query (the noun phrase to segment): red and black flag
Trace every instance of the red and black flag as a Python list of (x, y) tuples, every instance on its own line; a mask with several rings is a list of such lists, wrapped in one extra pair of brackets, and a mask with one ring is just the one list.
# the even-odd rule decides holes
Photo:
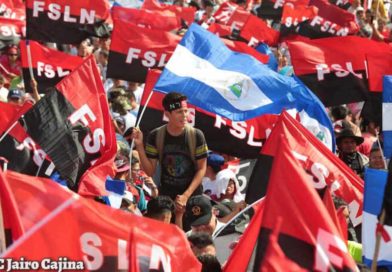
[[(77, 267), (69, 270), (94, 271), (128, 271), (128, 267), (150, 267), (154, 271), (154, 264), (160, 264), (169, 265), (169, 270), (176, 272), (175, 268), (184, 268), (188, 271), (200, 271), (200, 265), (192, 253), (184, 233), (175, 226), (138, 216), (108, 207), (87, 198), (82, 198), (75, 194), (62, 188), (54, 182), (45, 178), (30, 177), (9, 171), (4, 175), (8, 182), (11, 193), (15, 200), (26, 235), (5, 252), (4, 256), (11, 258), (18, 258), (22, 256), (31, 261), (36, 260), (40, 262), (45, 258), (58, 260), (65, 257), (66, 261), (78, 262)], [(136, 260), (136, 264), (131, 261), (128, 248), (136, 244), (144, 250), (153, 249), (151, 253)], [(131, 237), (136, 240), (130, 240), (131, 230), (136, 230)], [(149, 239), (143, 240), (145, 233), (149, 234)], [(170, 260), (165, 258), (169, 250), (170, 254)], [(151, 239), (158, 242), (151, 244)]]
[(390, 51), (390, 47), (385, 43), (376, 42), (368, 39), (355, 36), (348, 36), (346, 37), (334, 37), (304, 41), (289, 41), (288, 45), (294, 70), (296, 75), (318, 96), (325, 106), (331, 106), (367, 100), (368, 84), (366, 64), (366, 55), (373, 53), (382, 53), (386, 54)]
[(120, 20), (116, 20), (114, 26), (111, 43), (107, 71), (107, 78), (115, 78), (138, 82), (145, 82), (148, 69), (154, 68), (158, 68), (162, 69), (169, 59), (181, 38), (181, 37), (171, 33), (160, 30), (139, 27), (133, 24), (125, 22)]
[(250, 15), (242, 28), (240, 32), (240, 36), (248, 41), (253, 41), (262, 42), (267, 44), (273, 46), (277, 45), (279, 38), (279, 32), (269, 27), (265, 21), (253, 15)]
[[(278, 115), (263, 115), (263, 117), (255, 118), (246, 121), (234, 122), (230, 120), (208, 112), (189, 104), (189, 123), (195, 127), (203, 130), (205, 136), (209, 146), (212, 150), (242, 158), (255, 158), (258, 154), (263, 141), (270, 130), (278, 118)], [(162, 106), (162, 100), (165, 94), (158, 92), (154, 92), (148, 104), (140, 123), (141, 129), (146, 136), (152, 130), (164, 124), (167, 120), (164, 115), (164, 110)], [(149, 71), (141, 103), (141, 108), (145, 105), (147, 98), (152, 90), (160, 74), (155, 71)]]
[(42, 149), (29, 137), (21, 126), (18, 120), (24, 113), (33, 106), (27, 102), (20, 106), (12, 104), (0, 102), (0, 114), (2, 117), (2, 122), (0, 126), (0, 134), (5, 137), (1, 140), (0, 149), (0, 157), (6, 158), (8, 162), (8, 169), (29, 175), (50, 176), (55, 169), (53, 163), (51, 163), (50, 159)]
[(282, 11), (283, 13), (283, 7), (287, 4), (294, 7), (301, 6), (308, 6), (309, 0), (263, 0), (259, 8), (257, 10), (257, 16), (264, 19), (271, 19), (277, 22), (281, 21)]
[(309, 6), (314, 6), (318, 8), (318, 14), (311, 20), (301, 23), (298, 32), (301, 35), (306, 36), (312, 38), (319, 38), (337, 36), (342, 36), (353, 35), (359, 31), (359, 28), (356, 22), (355, 15), (344, 10), (326, 1), (322, 0), (309, 0)]
[(6, 47), (12, 45), (16, 45), (19, 43), (20, 39), (24, 37), (25, 35), (25, 22), (23, 21), (12, 19), (4, 18), (0, 17), (0, 50), (1, 50)]
[(7, 248), (11, 243), (15, 241), (19, 238), (24, 234), (24, 230), (18, 208), (17, 203), (13, 195), (7, 179), (5, 177), (1, 168), (0, 169), (0, 202), (3, 225), (4, 229), (5, 239), (5, 244)]
[(262, 197), (266, 194), (271, 172), (272, 166), (275, 161), (275, 157), (282, 151), (279, 142), (282, 136), (286, 139), (293, 154), (307, 174), (306, 178), (316, 189), (321, 191), (328, 187), (334, 195), (344, 200), (349, 206), (351, 222), (356, 226), (361, 222), (363, 201), (363, 191), (364, 185), (362, 180), (345, 164), (337, 157), (317, 138), (297, 121), (284, 111), (275, 125), (267, 140), (261, 150), (260, 156), (250, 179), (246, 196), (246, 202), (251, 203)]
[(76, 44), (91, 36), (102, 37), (109, 37), (109, 29), (105, 22), (109, 17), (110, 13), (108, 0), (86, 0), (82, 1), (62, 0), (27, 0), (26, 5), (27, 13), (27, 38), (33, 40), (66, 44)]
[(112, 169), (116, 148), (115, 136), (110, 117), (107, 101), (94, 56), (90, 56), (76, 69), (72, 73), (53, 88), (26, 113), (21, 120), (28, 135), (41, 146), (44, 151), (49, 155), (60, 174), (62, 179), (66, 180), (70, 188), (82, 194), (97, 195), (106, 195), (105, 184), (106, 176), (112, 174)]
[(329, 271), (329, 269), (336, 271), (356, 271), (357, 267), (349, 253), (345, 242), (316, 191), (308, 180), (308, 176), (296, 158), (290, 146), (283, 136), (280, 136), (279, 151), (275, 156), (268, 187), (263, 216), (261, 221), (255, 256), (254, 271), (258, 270), (267, 260), (265, 255), (269, 242), (269, 237), (276, 225), (276, 218), (282, 217), (282, 223), (279, 235), (279, 244), (287, 258), (308, 271)]
[(261, 53), (252, 47), (245, 43), (240, 41), (234, 41), (227, 39), (221, 38), (221, 39), (225, 44), (227, 47), (234, 51), (244, 53), (252, 56), (264, 64), (268, 64), (269, 58), (269, 56)]
[(34, 41), (28, 41), (22, 40), (20, 44), (22, 63), (23, 78), (27, 92), (32, 92), (31, 85), (31, 79), (29, 71), (29, 67), (26, 44), (29, 43), (30, 48), (33, 73), (34, 77), (38, 84), (38, 89), (39, 93), (45, 93), (49, 87), (53, 87), (64, 77), (68, 75), (83, 62), (82, 57), (74, 56), (52, 49), (48, 48)]
[(170, 5), (162, 4), (155, 0), (144, 0), (143, 4), (141, 9), (143, 9), (155, 11), (160, 11), (164, 12), (168, 14), (174, 14), (178, 17), (182, 19), (187, 25), (191, 25), (194, 21), (196, 9), (193, 7), (182, 7), (174, 5)]
[(293, 6), (288, 4), (283, 7), (283, 12), (281, 20), (280, 35), (285, 36), (291, 33), (295, 33), (300, 24), (306, 21), (311, 20), (318, 14), (318, 8), (314, 6)]

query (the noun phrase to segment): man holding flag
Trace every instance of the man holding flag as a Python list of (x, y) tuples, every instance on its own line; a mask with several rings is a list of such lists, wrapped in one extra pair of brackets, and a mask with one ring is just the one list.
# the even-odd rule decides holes
[(159, 190), (161, 194), (170, 196), (176, 203), (177, 208), (184, 208), (188, 199), (192, 195), (202, 194), (201, 181), (205, 174), (206, 168), (206, 160), (208, 148), (203, 133), (199, 130), (187, 125), (188, 121), (188, 109), (186, 101), (187, 97), (179, 93), (171, 92), (166, 95), (162, 102), (165, 112), (165, 116), (169, 119), (168, 124), (151, 131), (147, 138), (145, 149), (143, 145), (143, 135), (139, 128), (134, 129), (131, 137), (134, 139), (136, 147), (140, 157), (142, 166), (145, 172), (150, 176), (154, 175), (158, 161), (161, 167), (161, 185)]

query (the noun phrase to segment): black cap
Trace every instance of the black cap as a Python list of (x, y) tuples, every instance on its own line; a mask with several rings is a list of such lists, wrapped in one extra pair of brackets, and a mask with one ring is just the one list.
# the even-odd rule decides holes
[(212, 215), (212, 206), (210, 201), (211, 200), (206, 197), (202, 195), (197, 195), (199, 196), (194, 196), (189, 199), (186, 208), (186, 216), (189, 220), (191, 226), (195, 226), (204, 225), (210, 222)]
[(354, 139), (357, 145), (359, 145), (363, 143), (364, 142), (364, 138), (359, 136), (356, 136), (352, 130), (353, 129), (343, 129), (336, 139), (337, 146), (338, 145), (340, 145), (341, 141), (345, 138), (350, 138)]

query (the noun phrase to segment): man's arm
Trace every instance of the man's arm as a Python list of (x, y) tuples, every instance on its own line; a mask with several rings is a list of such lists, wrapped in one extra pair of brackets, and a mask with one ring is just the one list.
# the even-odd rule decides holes
[(143, 134), (139, 128), (135, 128), (132, 133), (131, 137), (134, 141), (137, 150), (139, 154), (140, 162), (143, 169), (149, 177), (150, 176), (154, 176), (157, 164), (157, 160), (148, 158), (146, 154), (143, 142)]
[(207, 158), (203, 158), (198, 160), (197, 161), (197, 170), (191, 183), (186, 190), (182, 195), (178, 195), (176, 199), (176, 204), (180, 205), (181, 206), (185, 206), (189, 198), (197, 188), (198, 188), (202, 181), (202, 179), (205, 175), (206, 170), (207, 166)]

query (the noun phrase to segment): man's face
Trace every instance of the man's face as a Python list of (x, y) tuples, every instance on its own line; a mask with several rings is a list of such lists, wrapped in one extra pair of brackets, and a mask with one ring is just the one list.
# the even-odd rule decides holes
[(186, 106), (184, 106), (180, 108), (167, 113), (167, 117), (169, 118), (169, 123), (176, 127), (181, 128), (185, 127), (185, 126), (188, 122), (188, 107)]
[(356, 141), (352, 138), (345, 138), (341, 140), (339, 147), (340, 151), (345, 154), (351, 154), (356, 152), (356, 145), (357, 147)]
[(191, 227), (193, 233), (201, 232), (205, 232), (211, 235), (212, 235), (215, 229), (216, 225), (216, 219), (214, 215), (212, 215), (210, 221), (206, 224), (202, 225), (194, 226)]
[(371, 152), (371, 153), (369, 157), (369, 164), (370, 168), (379, 169), (385, 169), (385, 163), (383, 157), (381, 153), (382, 152), (378, 150)]

